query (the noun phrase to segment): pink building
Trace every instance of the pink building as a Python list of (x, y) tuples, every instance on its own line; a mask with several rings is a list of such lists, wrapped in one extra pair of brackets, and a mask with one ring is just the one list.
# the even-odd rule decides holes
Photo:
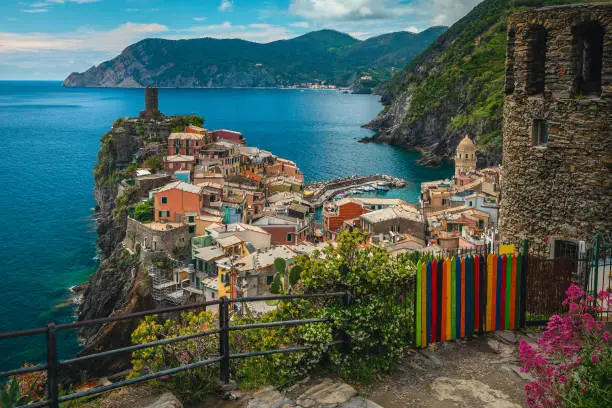
[(223, 140), (242, 145), (246, 145), (246, 139), (243, 138), (242, 133), (234, 131), (223, 129), (219, 129), (221, 130), (216, 130), (212, 132), (213, 140), (218, 141)]
[(236, 175), (239, 173), (240, 163), (240, 153), (238, 149), (238, 145), (233, 143), (222, 141), (218, 141), (208, 145), (200, 151), (198, 173), (209, 173), (218, 172), (224, 177)]
[(192, 156), (185, 156), (180, 154), (178, 155), (173, 155), (164, 157), (164, 170), (167, 172), (172, 174), (177, 171), (181, 171), (185, 170), (191, 172), (193, 172), (195, 164), (195, 158)]
[(200, 151), (206, 144), (206, 138), (205, 134), (180, 132), (178, 133), (171, 133), (168, 139), (168, 152), (169, 156), (176, 155), (193, 156), (198, 159)]

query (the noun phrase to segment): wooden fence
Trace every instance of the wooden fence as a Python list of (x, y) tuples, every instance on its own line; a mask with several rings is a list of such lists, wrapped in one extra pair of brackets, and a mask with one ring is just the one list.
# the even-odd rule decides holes
[(485, 257), (477, 254), (471, 256), (447, 258), (440, 260), (419, 262), (417, 266), (416, 299), (416, 347), (424, 347), (431, 343), (467, 337), (477, 332), (515, 329), (524, 325), (524, 304), (526, 284), (525, 274), (526, 269), (523, 255), (505, 255), (489, 254)]

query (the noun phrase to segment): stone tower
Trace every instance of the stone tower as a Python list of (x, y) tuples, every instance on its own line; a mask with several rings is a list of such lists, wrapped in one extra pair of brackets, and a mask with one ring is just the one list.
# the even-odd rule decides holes
[(534, 9), (514, 14), (508, 19), (505, 97), (504, 103), (502, 196), (500, 216), (501, 239), (506, 242), (514, 242), (526, 238), (537, 244), (564, 242), (590, 241), (596, 232), (612, 231), (612, 134), (610, 128), (612, 120), (612, 3), (590, 3)]
[(141, 111), (139, 115), (141, 117), (155, 117), (160, 115), (160, 112), (158, 108), (158, 88), (150, 87), (145, 87), (145, 110)]
[(458, 145), (456, 152), (455, 161), (455, 177), (463, 173), (467, 173), (476, 170), (476, 163), (477, 159), (476, 157), (477, 147), (467, 135), (461, 141)]

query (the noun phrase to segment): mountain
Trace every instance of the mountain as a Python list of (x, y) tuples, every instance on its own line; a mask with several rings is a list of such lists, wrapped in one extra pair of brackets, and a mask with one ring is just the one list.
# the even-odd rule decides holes
[(402, 67), (421, 52), (445, 31), (447, 27), (433, 27), (418, 34), (403, 32), (387, 34), (361, 41), (346, 34), (331, 30), (324, 30), (311, 32), (295, 38), (262, 44), (236, 39), (223, 39), (203, 38), (183, 40), (146, 39), (129, 46), (118, 56), (82, 73), (71, 73), (62, 85), (81, 87), (90, 86), (123, 87), (155, 86), (166, 87), (265, 87), (286, 86), (318, 80), (346, 87), (370, 69), (379, 80), (390, 78), (393, 67)]
[(377, 131), (376, 135), (363, 141), (383, 142), (408, 148), (418, 148), (424, 152), (421, 162), (428, 165), (437, 165), (453, 157), (457, 144), (467, 134), (475, 140), (479, 147), (479, 166), (501, 164), (501, 131), (505, 73), (506, 20), (509, 14), (532, 7), (581, 2), (576, 0), (485, 0), (452, 26), (432, 43), (423, 53), (413, 59), (404, 70), (385, 84), (382, 96), (383, 103), (387, 105), (381, 113), (366, 126)]

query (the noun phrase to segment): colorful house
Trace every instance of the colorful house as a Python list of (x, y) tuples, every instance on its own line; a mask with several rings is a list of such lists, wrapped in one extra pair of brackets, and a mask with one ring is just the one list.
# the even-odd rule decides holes
[(178, 171), (184, 171), (193, 172), (195, 164), (195, 160), (194, 156), (188, 156), (179, 154), (179, 155), (164, 156), (164, 170), (168, 173), (172, 174)]
[(288, 244), (297, 244), (306, 241), (309, 233), (310, 223), (308, 219), (303, 219), (280, 215), (267, 215), (252, 223), (271, 235), (271, 242), (273, 245)]
[(216, 130), (212, 132), (213, 140), (218, 141), (225, 141), (242, 145), (246, 145), (246, 139), (243, 138), (242, 133), (230, 130), (220, 129), (221, 130)]
[(352, 198), (348, 198), (328, 203), (323, 209), (322, 213), (323, 219), (323, 227), (329, 239), (330, 238), (334, 238), (336, 233), (340, 232), (345, 221), (357, 218), (368, 211), (362, 207), (361, 203), (357, 200)]
[(166, 185), (153, 192), (154, 199), (155, 219), (156, 223), (160, 221), (193, 223), (195, 231), (195, 217), (200, 213), (201, 205), (201, 196), (202, 188), (181, 181), (177, 181)]
[(200, 154), (200, 150), (206, 145), (206, 136), (199, 133), (194, 133), (179, 132), (175, 133), (171, 133), (168, 139), (168, 156), (177, 155), (193, 156), (197, 159)]

